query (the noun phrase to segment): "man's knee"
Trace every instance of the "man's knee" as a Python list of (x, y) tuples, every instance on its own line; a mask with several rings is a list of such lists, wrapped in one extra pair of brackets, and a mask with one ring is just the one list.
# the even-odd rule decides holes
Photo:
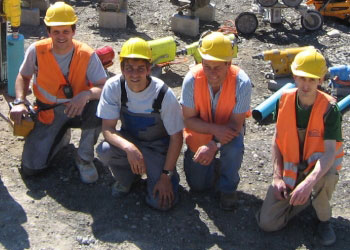
[(33, 169), (26, 167), (22, 165), (21, 166), (21, 173), (25, 176), (34, 176), (38, 175), (43, 172), (46, 168), (40, 169)]
[(281, 227), (281, 226), (276, 223), (276, 221), (272, 220), (271, 217), (267, 216), (261, 214), (261, 211), (259, 211), (256, 215), (257, 225), (258, 223), (259, 228), (266, 232), (272, 232), (277, 231), (282, 228)]

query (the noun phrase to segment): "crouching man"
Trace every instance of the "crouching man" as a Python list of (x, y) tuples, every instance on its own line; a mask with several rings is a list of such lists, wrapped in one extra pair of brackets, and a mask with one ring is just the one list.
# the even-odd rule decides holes
[[(207, 191), (212, 188), (220, 193), (220, 207), (225, 210), (233, 210), (236, 202), (236, 190), (240, 181), (239, 172), (243, 158), (244, 146), (243, 140), (245, 115), (250, 109), (251, 83), (249, 78), (244, 71), (230, 64), (235, 54), (234, 43), (220, 32), (213, 32), (201, 38), (199, 50), (203, 63), (192, 68), (185, 78), (183, 84), (181, 100), (185, 125), (184, 134), (188, 148), (184, 158), (184, 167), (187, 181), (192, 191)], [(220, 155), (217, 166), (215, 157), (219, 151)]]
[(73, 124), (81, 128), (82, 132), (75, 162), (79, 170), (81, 179), (85, 183), (95, 182), (99, 177), (93, 162), (94, 156), (94, 144), (96, 143), (101, 130), (101, 120), (95, 115), (99, 98), (106, 79), (106, 73), (96, 53), (87, 45), (73, 39), (75, 33), (77, 18), (72, 7), (64, 2), (57, 2), (48, 8), (44, 21), (50, 38), (33, 43), (28, 49), (16, 80), (16, 100), (10, 114), (15, 123), (20, 124), (22, 117), (28, 115), (28, 110), (25, 104), (31, 78), (34, 74), (33, 89), (39, 111), (38, 118), (33, 129), (28, 136), (25, 141), (22, 157), (22, 174), (27, 175), (36, 175), (48, 167), (49, 161), (60, 148), (59, 146), (69, 142), (70, 137), (63, 136), (68, 127)]
[[(122, 197), (130, 191), (132, 185), (143, 174), (147, 173), (147, 190), (146, 203), (155, 209), (168, 210), (178, 201), (178, 193), (179, 177), (176, 171), (176, 164), (182, 145), (183, 120), (180, 106), (173, 92), (160, 79), (150, 76), (151, 68), (151, 50), (147, 42), (139, 38), (130, 38), (122, 47), (120, 57), (122, 75), (118, 75), (108, 80), (103, 90), (96, 115), (102, 118), (102, 130), (105, 140), (99, 145), (97, 152), (102, 162), (109, 167), (115, 179), (112, 189), (112, 194), (117, 197)], [(121, 130), (116, 129), (118, 120), (121, 120)]]
[(285, 227), (290, 219), (311, 204), (315, 210), (319, 222), (317, 231), (321, 244), (326, 246), (331, 245), (336, 241), (336, 237), (329, 221), (331, 217), (332, 210), (329, 202), (339, 178), (338, 171), (341, 167), (343, 154), (341, 124), (341, 114), (334, 98), (318, 90), (327, 71), (325, 58), (316, 50), (312, 49), (301, 52), (296, 56), (291, 66), (297, 88), (285, 92), (280, 99), (277, 108), (278, 114), (275, 133), (272, 144), (272, 160), (274, 169), (272, 185), (268, 189), (267, 194), (261, 209), (257, 216), (258, 225), (265, 231), (275, 231)]

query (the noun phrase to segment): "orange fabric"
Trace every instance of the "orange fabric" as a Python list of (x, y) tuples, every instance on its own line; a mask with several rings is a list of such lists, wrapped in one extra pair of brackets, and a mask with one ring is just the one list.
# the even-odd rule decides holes
[[(324, 116), (330, 107), (330, 103), (335, 102), (334, 98), (323, 92), (319, 91), (318, 92), (315, 102), (313, 105), (306, 132), (303, 150), (303, 155), (301, 156), (299, 152), (299, 141), (297, 129), (296, 108), (297, 89), (287, 90), (282, 96), (279, 103), (279, 109), (276, 127), (277, 131), (276, 142), (283, 157), (284, 163), (289, 163), (298, 164), (308, 160), (313, 154), (318, 152), (322, 153), (325, 151), (324, 146)], [(289, 170), (284, 170), (283, 177), (288, 177), (297, 180), (297, 173)], [(310, 172), (318, 159), (310, 161), (304, 172), (306, 174)], [(337, 142), (336, 144), (337, 152), (342, 146), (342, 142)], [(345, 154), (341, 151), (335, 158), (340, 158)], [(338, 170), (342, 166), (337, 166)]]
[[(66, 98), (62, 90), (62, 87), (67, 84), (58, 64), (52, 52), (52, 39), (50, 38), (36, 42), (36, 53), (38, 65), (38, 72), (36, 80), (36, 84), (33, 85), (34, 94), (38, 100), (46, 104), (53, 104), (57, 102), (48, 99), (45, 93), (40, 92), (40, 88), (46, 91), (51, 96), (64, 99)], [(71, 61), (68, 78), (69, 81), (73, 90), (74, 96), (85, 90), (89, 90), (91, 87), (88, 83), (86, 77), (86, 73), (90, 57), (93, 53), (93, 49), (83, 43), (73, 40), (74, 46), (74, 53)], [(52, 109), (39, 112), (39, 120), (46, 124), (51, 124), (54, 118), (54, 113)]]
[[(224, 124), (228, 122), (236, 103), (236, 77), (239, 71), (238, 67), (232, 65), (228, 71), (226, 78), (223, 84), (221, 92), (216, 109), (215, 114), (215, 124)], [(194, 86), (194, 102), (196, 111), (199, 113), (199, 117), (203, 120), (207, 122), (213, 123), (214, 121), (212, 115), (211, 107), (210, 94), (208, 86), (207, 79), (204, 73), (203, 68), (200, 63), (191, 69), (193, 75), (195, 79)], [(184, 132), (184, 136), (187, 144), (192, 152), (196, 152), (200, 146), (208, 144), (213, 137), (213, 135), (209, 134), (204, 134), (196, 132), (185, 127)]]

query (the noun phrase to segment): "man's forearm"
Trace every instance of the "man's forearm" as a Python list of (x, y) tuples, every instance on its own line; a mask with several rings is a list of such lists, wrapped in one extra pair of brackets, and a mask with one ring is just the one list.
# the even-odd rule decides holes
[(276, 132), (273, 137), (272, 144), (272, 155), (273, 173), (273, 178), (276, 179), (283, 179), (283, 158), (281, 153), (276, 142)]
[(23, 100), (25, 99), (28, 92), (30, 82), (31, 78), (26, 76), (23, 76), (19, 73), (17, 76), (15, 86), (16, 98), (18, 98)]
[(182, 131), (170, 136), (170, 141), (167, 154), (165, 163), (164, 168), (166, 170), (174, 170), (176, 165), (177, 160), (181, 151), (182, 146), (183, 142), (183, 138)]
[(215, 129), (216, 124), (207, 122), (202, 120), (201, 118), (195, 117), (184, 119), (185, 127), (190, 129), (199, 133), (208, 134), (214, 134), (213, 130)]

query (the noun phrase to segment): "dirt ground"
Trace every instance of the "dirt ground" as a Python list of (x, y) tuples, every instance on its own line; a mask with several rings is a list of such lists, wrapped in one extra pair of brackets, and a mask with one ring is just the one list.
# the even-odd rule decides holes
[[(100, 179), (94, 184), (87, 185), (80, 182), (79, 174), (73, 163), (73, 156), (78, 146), (79, 130), (74, 130), (71, 144), (58, 154), (52, 163), (50, 169), (40, 176), (32, 178), (22, 178), (19, 171), (23, 142), (23, 138), (13, 136), (6, 122), (0, 118), (0, 248), (5, 249), (217, 249), (323, 249), (315, 235), (316, 221), (312, 209), (308, 209), (291, 221), (285, 229), (274, 233), (263, 233), (257, 226), (254, 216), (261, 205), (272, 176), (272, 168), (270, 162), (270, 144), (275, 124), (268, 120), (260, 124), (251, 118), (247, 120), (247, 132), (245, 138), (245, 153), (241, 171), (241, 180), (238, 190), (238, 207), (232, 212), (225, 212), (219, 209), (217, 198), (211, 193), (191, 193), (186, 182), (183, 171), (182, 153), (178, 161), (177, 168), (181, 176), (180, 203), (169, 212), (159, 212), (147, 207), (144, 201), (145, 187), (144, 182), (133, 189), (130, 195), (120, 201), (111, 197), (110, 186), (113, 180), (109, 173), (96, 158), (95, 163), (98, 168)], [(286, 22), (273, 27), (259, 19), (260, 24), (254, 35), (240, 38), (238, 58), (233, 61), (247, 72), (254, 84), (251, 107), (255, 107), (272, 94), (262, 72), (271, 70), (268, 62), (253, 60), (251, 56), (267, 49), (312, 45), (324, 52), (330, 66), (338, 64), (350, 64), (349, 41), (350, 43), (349, 26), (335, 19), (326, 19), (322, 30), (312, 33), (304, 30), (300, 25), (300, 15), (290, 11), (284, 11)], [(170, 16), (176, 12), (176, 8), (167, 0), (129, 0), (128, 26), (126, 30), (105, 30), (98, 27), (97, 1), (74, 1), (70, 2), (75, 8), (79, 18), (77, 27), (76, 38), (87, 43), (94, 48), (110, 45), (117, 51), (129, 37), (139, 36), (149, 40), (172, 35), (179, 43), (180, 48), (199, 39), (172, 33), (170, 25)], [(332, 200), (333, 210), (332, 224), (335, 229), (338, 241), (331, 249), (350, 249), (350, 199), (348, 193), (350, 187), (349, 158), (350, 151), (349, 138), (350, 132), (349, 125), (350, 119), (349, 112), (345, 112), (343, 118), (343, 130), (345, 157), (340, 179)], [(252, 0), (216, 0), (216, 22), (200, 22), (200, 31), (215, 30), (227, 19), (234, 19), (240, 12), (250, 10)], [(172, 66), (160, 76), (175, 92), (179, 97), (183, 77), (188, 70), (189, 62)], [(20, 31), (25, 37), (25, 47), (46, 34), (43, 22), (40, 27), (23, 26)], [(0, 114), (8, 115), (6, 89), (2, 87), (0, 99)], [(115, 74), (119, 72), (119, 63), (117, 58), (109, 71)], [(335, 38), (326, 34), (333, 30), (339, 31), (340, 36)]]

